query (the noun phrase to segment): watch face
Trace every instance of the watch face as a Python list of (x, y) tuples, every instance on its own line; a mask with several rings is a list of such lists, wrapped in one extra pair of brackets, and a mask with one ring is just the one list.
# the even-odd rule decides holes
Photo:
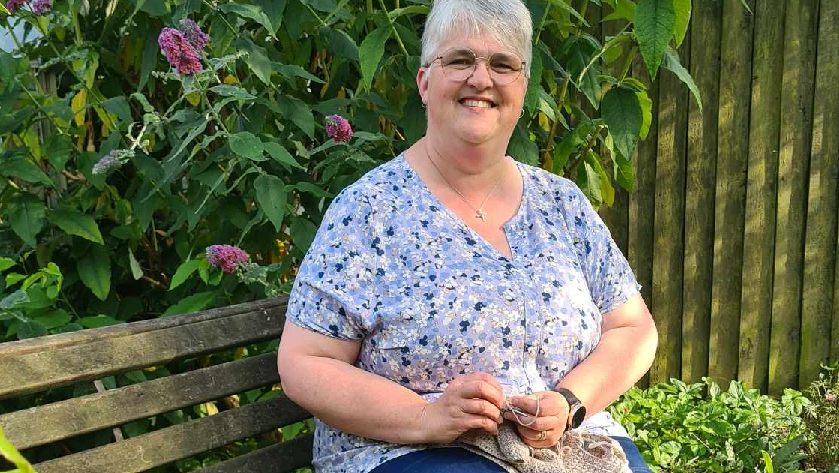
[(572, 427), (575, 428), (580, 426), (585, 418), (586, 412), (586, 408), (582, 406), (572, 413)]

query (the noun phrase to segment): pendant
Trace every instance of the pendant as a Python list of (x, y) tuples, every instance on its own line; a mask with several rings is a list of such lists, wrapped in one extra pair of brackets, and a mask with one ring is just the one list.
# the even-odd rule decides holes
[(482, 210), (484, 209), (476, 209), (476, 218), (478, 218), (482, 220), (484, 222), (486, 222), (486, 218), (487, 214)]

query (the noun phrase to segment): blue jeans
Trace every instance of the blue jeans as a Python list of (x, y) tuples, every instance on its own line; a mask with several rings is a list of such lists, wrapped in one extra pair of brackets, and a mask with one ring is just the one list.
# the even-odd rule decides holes
[[(465, 472), (474, 473), (507, 473), (504, 469), (495, 463), (485, 458), (461, 448), (435, 448), (410, 453), (388, 461), (374, 469), (371, 473), (461, 473)], [(634, 443), (628, 437), (612, 437), (620, 443), (627, 456), (630, 468), (634, 473), (651, 473)]]

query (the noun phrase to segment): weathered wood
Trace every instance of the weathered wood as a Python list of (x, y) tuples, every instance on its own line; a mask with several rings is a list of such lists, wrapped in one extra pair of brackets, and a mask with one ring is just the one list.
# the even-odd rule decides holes
[(278, 308), (281, 312), (285, 313), (287, 302), (287, 295), (277, 298), (238, 304), (194, 313), (134, 322), (95, 329), (47, 336), (4, 343), (0, 344), (0, 359), (7, 356), (19, 356), (29, 353), (75, 345), (85, 344), (94, 341), (119, 337), (214, 320), (238, 314)]
[(18, 356), (0, 356), (0, 398), (23, 394), (146, 367), (162, 364), (178, 359), (278, 337), (283, 329), (285, 307), (276, 306), (272, 308), (185, 325), (118, 337), (96, 340), (83, 345), (64, 346), (39, 352), (31, 352)]
[[(831, 352), (831, 325), (833, 317), (833, 303), (834, 272), (836, 257), (837, 199), (837, 181), (839, 174), (839, 79), (839, 8), (836, 1), (823, 1), (819, 10), (818, 55), (816, 67), (816, 82), (814, 98), (813, 122), (806, 229), (801, 328), (801, 347), (799, 385), (805, 386), (818, 376), (820, 363), (827, 363)], [(834, 339), (833, 345), (839, 343), (839, 339)]]
[(34, 468), (40, 473), (137, 473), (247, 438), (311, 417), (308, 413), (285, 397), (281, 396), (268, 401), (251, 404), (200, 419), (173, 426), (123, 441), (37, 464)]
[(749, 140), (743, 260), (738, 378), (750, 386), (765, 392), (767, 383), (772, 298), (778, 155), (780, 120), (781, 84), (784, 57), (776, 52), (783, 49), (784, 33), (784, 10), (771, 0), (758, 0), (754, 7), (755, 17)]
[(313, 442), (313, 435), (308, 434), (289, 441), (276, 444), (255, 451), (211, 466), (200, 470), (199, 473), (260, 473), (264, 472), (277, 473), (283, 473), (293, 471), (298, 468), (310, 465), (311, 461)]
[(682, 357), (681, 378), (688, 382), (697, 382), (707, 375), (708, 365), (708, 348), (711, 302), (714, 224), (714, 194), (717, 153), (717, 123), (719, 96), (720, 54), (720, 42), (722, 23), (722, 4), (717, 0), (698, 0), (693, 3), (690, 33), (691, 37), (690, 72), (702, 96), (703, 112), (699, 108), (691, 96), (688, 117), (688, 135), (685, 201), (685, 246), (683, 296)]
[(818, 13), (818, 0), (788, 0), (785, 19), (784, 64), (781, 115), (778, 191), (774, 267), (774, 279), (769, 374), (769, 393), (780, 394), (784, 388), (798, 386), (799, 371), (801, 298), (804, 248), (804, 228), (807, 211), (807, 180), (811, 147), (816, 37)]
[[(684, 243), (685, 170), (686, 130), (689, 94), (686, 88), (674, 75), (662, 69), (659, 80), (660, 86), (658, 132), (658, 152), (656, 170), (654, 239), (652, 312), (658, 328), (659, 338), (658, 353), (650, 372), (650, 383), (666, 381), (681, 374), (681, 338)], [(679, 55), (685, 68), (689, 67), (689, 37), (679, 49)]]
[(22, 449), (45, 444), (167, 412), (278, 382), (276, 352), (132, 385), (98, 394), (68, 400), (15, 412), (0, 417), (0, 423), (7, 437), (17, 448)]
[(739, 331), (746, 180), (746, 173), (748, 162), (748, 141), (753, 15), (746, 10), (739, 0), (725, 0), (724, 5), (721, 62), (718, 150), (715, 200), (713, 270), (708, 373), (711, 378), (722, 385), (726, 385), (737, 376), (739, 343)]
[[(636, 176), (636, 187), (629, 197), (628, 211), (630, 227), (627, 238), (627, 257), (638, 281), (642, 286), (641, 293), (649, 308), (653, 311), (653, 261), (656, 167), (658, 140), (658, 109), (653, 105), (650, 130), (646, 139), (639, 143), (634, 160)], [(651, 83), (642, 61), (636, 60), (632, 67), (632, 75), (647, 86), (653, 104), (659, 103), (659, 85)], [(636, 384), (642, 388), (649, 386), (649, 373)]]

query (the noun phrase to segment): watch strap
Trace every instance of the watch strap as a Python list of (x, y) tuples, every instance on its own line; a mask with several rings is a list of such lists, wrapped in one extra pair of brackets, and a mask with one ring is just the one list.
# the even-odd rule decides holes
[[(585, 415), (585, 407), (579, 399), (573, 392), (566, 388), (559, 388), (555, 390), (565, 398), (569, 405), (568, 426), (570, 428), (577, 428), (582, 423), (582, 419)], [(582, 417), (577, 415), (581, 409), (583, 413)]]

